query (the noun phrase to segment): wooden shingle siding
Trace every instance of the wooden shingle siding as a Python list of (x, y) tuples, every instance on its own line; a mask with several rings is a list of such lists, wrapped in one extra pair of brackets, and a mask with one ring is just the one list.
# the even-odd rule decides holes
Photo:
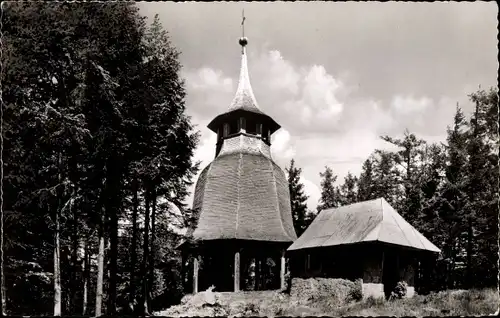
[[(296, 237), (292, 223), (288, 185), (284, 172), (269, 158), (260, 154), (247, 153), (241, 151), (223, 155), (221, 153), (210, 166), (209, 172), (198, 181), (195, 194), (196, 205), (201, 207), (197, 227), (193, 234), (194, 238), (198, 240), (233, 239), (257, 240), (281, 242), (292, 242)], [(203, 181), (204, 186), (198, 184)]]

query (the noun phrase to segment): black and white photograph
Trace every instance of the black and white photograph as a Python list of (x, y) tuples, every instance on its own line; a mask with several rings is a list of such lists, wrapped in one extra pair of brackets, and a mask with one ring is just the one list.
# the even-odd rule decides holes
[(0, 198), (0, 312), (2, 316), (85, 317), (159, 316), (163, 317), (466, 316), (499, 315), (499, 282), (499, 164), (498, 5), (495, 1), (388, 2), (368, 1), (181, 2), (167, 1), (3, 1), (1, 5), (0, 78), (1, 117)]

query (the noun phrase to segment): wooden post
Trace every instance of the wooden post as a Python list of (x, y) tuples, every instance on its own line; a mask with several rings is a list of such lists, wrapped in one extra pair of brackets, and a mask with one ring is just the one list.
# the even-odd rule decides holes
[(284, 249), (281, 253), (281, 259), (280, 276), (280, 289), (283, 290), (286, 288), (285, 279), (285, 269), (286, 271), (285, 264), (285, 253)]
[(239, 251), (236, 251), (234, 257), (234, 291), (237, 292), (240, 290), (240, 255)]
[(261, 277), (260, 269), (261, 271), (260, 263), (260, 259), (257, 255), (257, 257), (255, 257), (255, 279), (254, 290), (256, 291), (260, 290), (260, 275)]
[(199, 261), (198, 256), (196, 256), (193, 261), (193, 294), (199, 293), (198, 292), (198, 277), (199, 265)]

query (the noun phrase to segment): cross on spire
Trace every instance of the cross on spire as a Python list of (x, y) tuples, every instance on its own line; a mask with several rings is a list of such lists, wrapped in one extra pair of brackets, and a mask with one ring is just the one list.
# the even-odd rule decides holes
[(245, 15), (244, 14), (244, 8), (242, 11), (242, 20), (241, 24), (242, 32), (242, 36), (239, 41), (239, 43), (242, 47), (242, 54), (244, 54), (244, 47), (247, 45), (248, 41), (244, 34), (244, 23), (246, 19)]
[(242, 37), (245, 37), (244, 32), (244, 24), (246, 17), (245, 19), (244, 13), (244, 9), (242, 9), (242, 20), (241, 24), (242, 28)]

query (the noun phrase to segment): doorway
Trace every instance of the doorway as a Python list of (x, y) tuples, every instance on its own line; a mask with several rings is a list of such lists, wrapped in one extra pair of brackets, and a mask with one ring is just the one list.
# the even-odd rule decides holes
[(389, 298), (392, 292), (396, 286), (399, 280), (399, 275), (398, 256), (396, 252), (389, 250), (385, 250), (383, 256), (383, 273), (382, 282), (384, 286), (384, 293), (387, 299)]

